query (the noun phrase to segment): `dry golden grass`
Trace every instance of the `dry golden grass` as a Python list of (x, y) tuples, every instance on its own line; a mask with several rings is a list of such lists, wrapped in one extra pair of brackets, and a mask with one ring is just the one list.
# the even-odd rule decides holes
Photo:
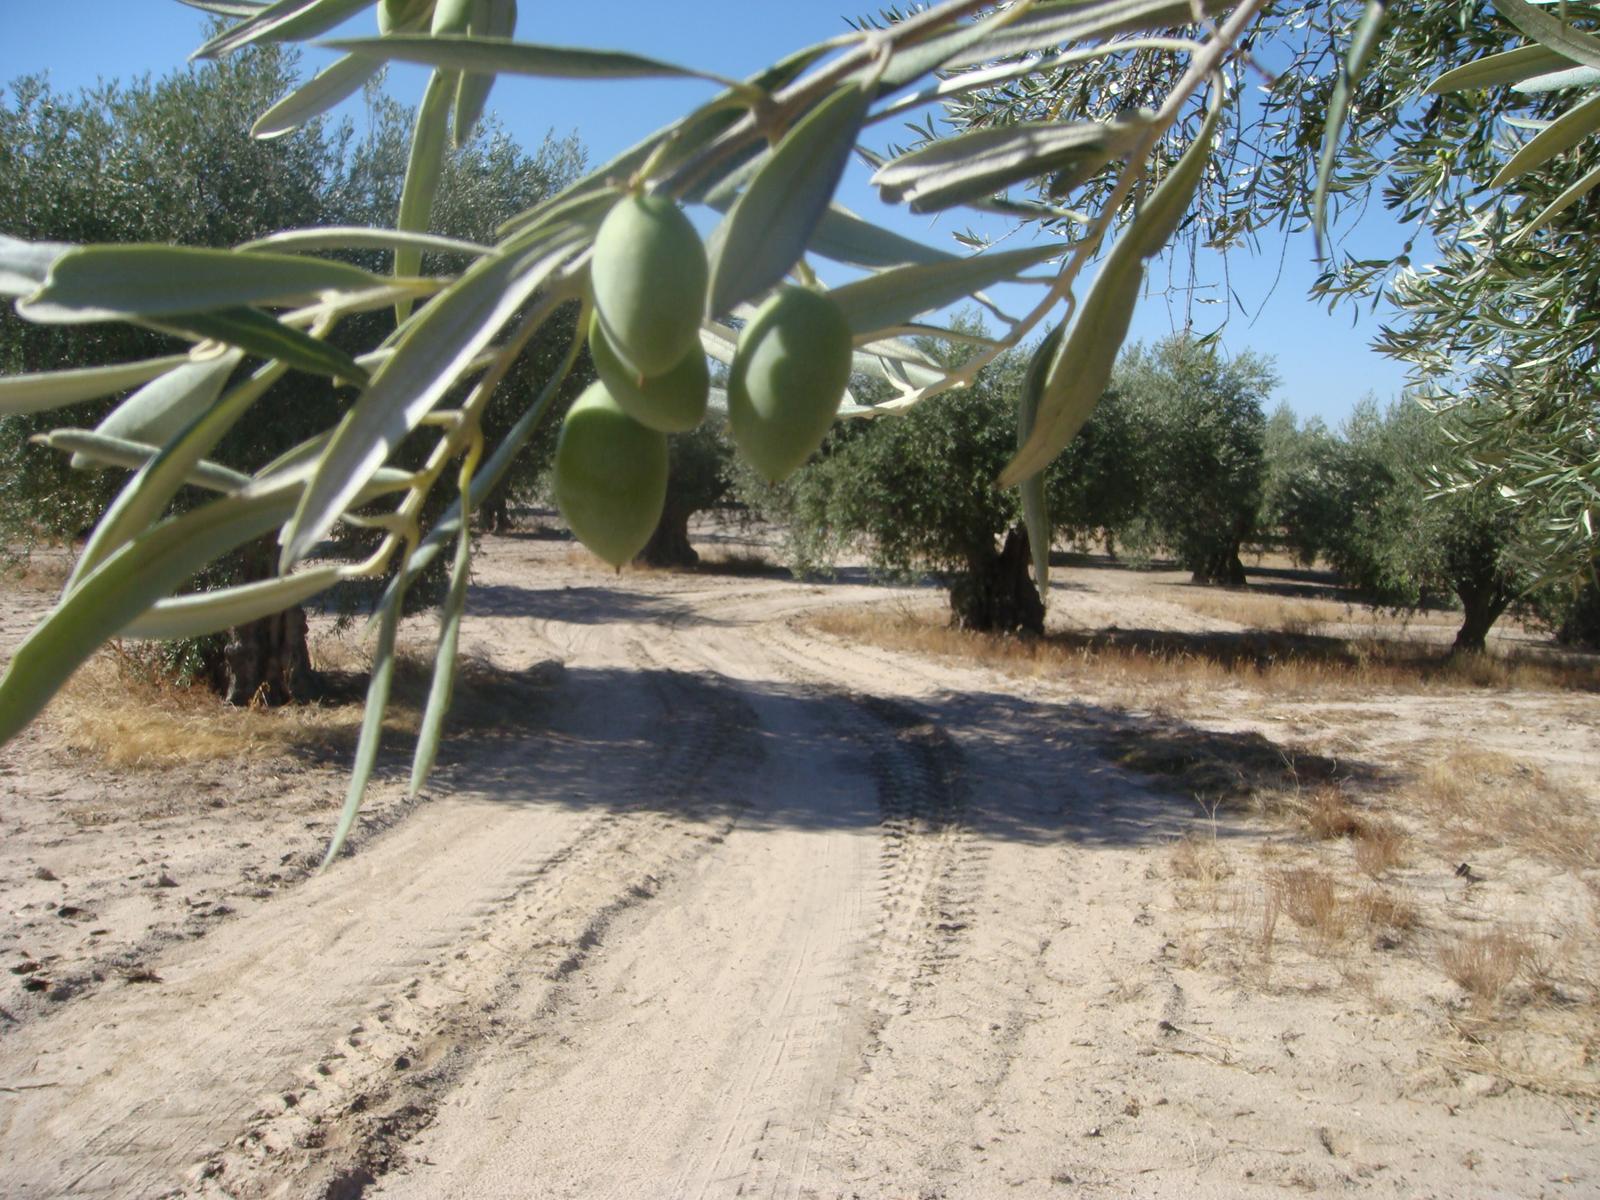
[(1232, 686), (1273, 699), (1367, 697), (1374, 692), (1421, 693), (1439, 689), (1556, 690), (1600, 691), (1600, 663), (1595, 660), (1489, 654), (1450, 657), (1439, 644), (1400, 638), (1332, 638), (1267, 631), (1189, 633), (1166, 631), (1053, 632), (1037, 639), (975, 633), (952, 627), (942, 615), (908, 607), (836, 609), (816, 617), (810, 624), (819, 632), (892, 650), (961, 661), (1025, 677), (1047, 677), (1129, 689), (1159, 687), (1167, 694), (1184, 689), (1211, 697), (1219, 689)]
[(1276, 893), (1279, 907), (1299, 926), (1306, 931), (1314, 948), (1327, 952), (1344, 940), (1351, 926), (1352, 910), (1331, 872), (1315, 867), (1297, 867), (1276, 872), (1268, 879), (1268, 893)]
[(1406, 891), (1370, 885), (1354, 897), (1355, 908), (1368, 932), (1378, 936), (1397, 937), (1420, 927), (1422, 923), (1421, 912), (1413, 896)]
[(1364, 821), (1352, 841), (1355, 864), (1368, 877), (1376, 879), (1407, 865), (1410, 838), (1404, 830), (1391, 821), (1369, 819)]
[(1193, 612), (1251, 629), (1279, 632), (1299, 636), (1311, 633), (1323, 625), (1353, 620), (1356, 611), (1353, 606), (1332, 601), (1288, 598), (1266, 594), (1195, 587), (1174, 590), (1162, 598), (1173, 600)]
[(1304, 803), (1304, 821), (1311, 835), (1320, 840), (1330, 840), (1359, 837), (1366, 828), (1366, 822), (1338, 786), (1322, 786), (1312, 790)]
[[(318, 758), (349, 753), (359, 737), (370, 660), (346, 643), (330, 640), (313, 644), (313, 659), (326, 684), (325, 696), (311, 703), (241, 708), (227, 704), (202, 686), (180, 687), (111, 650), (100, 654), (77, 673), (48, 710), (48, 720), (58, 739), (75, 753), (120, 769), (161, 768), (218, 760), (263, 760), (289, 755)], [(538, 670), (521, 676), (498, 669), (479, 657), (463, 656), (458, 666), (450, 723), (453, 728), (485, 728), (524, 720), (536, 709), (541, 676)], [(431, 649), (401, 647), (397, 663), (391, 702), (384, 724), (385, 734), (413, 738), (420, 722), (432, 668)]]
[(65, 549), (34, 550), (0, 570), (0, 578), (6, 587), (22, 591), (52, 593), (62, 589), (71, 573), (73, 558)]
[(1492, 1015), (1498, 1008), (1505, 995), (1532, 958), (1532, 948), (1525, 938), (1503, 929), (1463, 936), (1440, 946), (1438, 953), (1439, 965), (1446, 975), (1465, 991), (1475, 1012), (1484, 1016)]
[(1512, 846), (1574, 869), (1600, 868), (1600, 802), (1577, 787), (1555, 781), (1537, 767), (1502, 754), (1455, 744), (1421, 770), (1403, 797), (1430, 816), (1440, 827), (1454, 835), (1457, 844), (1489, 843)]

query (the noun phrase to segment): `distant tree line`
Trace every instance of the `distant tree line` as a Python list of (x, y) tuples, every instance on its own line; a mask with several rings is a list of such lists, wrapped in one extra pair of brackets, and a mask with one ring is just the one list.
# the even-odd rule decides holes
[[(288, 136), (264, 141), (250, 136), (251, 124), (296, 82), (296, 52), (270, 45), (152, 79), (106, 83), (74, 95), (58, 94), (42, 77), (22, 77), (0, 91), (0, 230), (20, 238), (69, 242), (152, 242), (227, 247), (294, 226), (392, 226), (409, 150), (411, 113), (370, 86), (362, 129), (320, 120)], [(36, 542), (70, 539), (93, 524), (128, 478), (122, 470), (72, 469), (67, 456), (29, 441), (60, 427), (95, 428), (121, 397), (54, 411), (0, 415), (0, 546), (15, 555)], [(585, 151), (575, 137), (549, 137), (531, 153), (522, 150), (492, 122), (447, 160), (432, 219), (438, 233), (473, 241), (493, 240), (496, 225), (569, 183), (585, 166)], [(295, 610), (249, 627), (171, 647), (173, 669), (205, 679), (235, 701), (303, 699), (313, 687), (302, 612)], [(0, 375), (129, 361), (187, 349), (180, 340), (122, 323), (53, 325), (24, 322), (7, 305), (0, 308)], [(293, 371), (262, 396), (211, 457), (236, 470), (255, 471), (329, 426), (352, 398), (327, 379)], [(484, 425), (491, 437), (508, 427), (569, 346), (571, 329), (552, 324), (543, 330), (502, 387)], [(482, 509), (486, 523), (503, 523), (513, 498), (532, 494), (554, 449), (551, 421)], [(208, 587), (266, 577), (277, 551), (265, 541), (246, 547), (193, 583)], [(332, 340), (353, 352), (376, 343), (394, 326), (388, 309), (347, 321)], [(342, 526), (329, 553), (360, 554), (372, 535)], [(564, 384), (558, 411), (594, 377), (585, 360)], [(387, 253), (367, 250), (342, 256), (373, 271), (387, 270)], [(435, 597), (425, 585), (412, 593), (420, 605)], [(433, 502), (441, 508), (451, 497), (446, 487)]]

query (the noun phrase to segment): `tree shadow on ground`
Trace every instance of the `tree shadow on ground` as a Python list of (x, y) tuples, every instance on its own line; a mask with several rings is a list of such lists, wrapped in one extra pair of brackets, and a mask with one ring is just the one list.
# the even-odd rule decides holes
[[(660, 814), (691, 819), (722, 812), (743, 829), (880, 832), (887, 823), (915, 821), (928, 828), (961, 827), (990, 839), (1036, 844), (1066, 841), (1083, 846), (1157, 844), (1181, 836), (1218, 809), (1241, 805), (1261, 789), (1328, 781), (1368, 788), (1388, 778), (1379, 766), (1351, 759), (1334, 760), (1258, 735), (1220, 733), (1175, 720), (1080, 703), (1055, 703), (991, 692), (957, 693), (914, 701), (775, 682), (735, 682), (710, 674), (656, 670), (578, 669), (545, 677), (537, 703), (523, 698), (498, 723), (456, 730), (443, 748), (440, 790), (486, 803)], [(399, 775), (406, 764), (397, 753), (383, 769)]]
[(613, 622), (654, 623), (669, 627), (685, 625), (713, 625), (722, 623), (669, 596), (657, 596), (601, 585), (537, 588), (508, 584), (474, 584), (470, 593), (468, 608), (475, 616), (559, 621), (583, 625), (599, 625)]

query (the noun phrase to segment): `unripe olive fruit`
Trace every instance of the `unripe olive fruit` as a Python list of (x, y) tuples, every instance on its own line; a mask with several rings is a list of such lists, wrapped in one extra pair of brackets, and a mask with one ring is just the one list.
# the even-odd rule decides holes
[(793, 287), (780, 291), (763, 303), (741, 334), (731, 366), (728, 388), (729, 423), (734, 442), (747, 461), (771, 482), (787, 478), (819, 446), (835, 416), (844, 393), (852, 365), (852, 336), (843, 314), (831, 299), (820, 293)]
[(433, 0), (380, 0), (377, 11), (377, 21), (380, 34), (386, 35), (393, 32), (406, 32), (428, 28), (431, 24)]
[(644, 376), (631, 369), (613, 350), (596, 313), (591, 319), (589, 331), (590, 352), (597, 373), (621, 408), (641, 424), (663, 433), (687, 432), (698, 426), (704, 418), (709, 394), (710, 378), (707, 363), (698, 343), (683, 360), (660, 376)]
[(467, 33), (473, 6), (472, 0), (435, 0), (431, 25), (431, 34), (462, 34)]
[(626, 363), (645, 376), (663, 375), (698, 346), (698, 330), (705, 303), (708, 269), (704, 247), (691, 222), (669, 198), (634, 194), (617, 201), (600, 225), (594, 243), (591, 274), (596, 308), (613, 350)]
[(562, 424), (555, 455), (554, 490), (557, 504), (572, 533), (597, 556), (618, 568), (634, 558), (647, 543), (661, 517), (666, 493), (669, 461), (666, 436), (639, 424), (623, 411), (602, 382), (591, 384), (572, 406)]

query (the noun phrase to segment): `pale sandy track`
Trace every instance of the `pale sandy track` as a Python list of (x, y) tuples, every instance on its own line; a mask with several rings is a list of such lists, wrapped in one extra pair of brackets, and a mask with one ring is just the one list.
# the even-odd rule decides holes
[(423, 806), (331, 871), (159, 958), (160, 986), (100, 990), (20, 1027), (0, 1042), (0, 1082), (31, 1089), (0, 1095), (0, 1195), (13, 1196), (735, 1197), (1239, 1196), (1301, 1190), (1437, 1197), (1588, 1195), (1597, 1182), (1592, 1126), (1534, 1097), (1441, 1083), (1415, 1051), (1417, 1014), (1374, 1015), (1335, 992), (1247, 998), (1179, 961), (1164, 851), (1196, 815), (1106, 764), (1097, 735), (1138, 717), (1038, 687), (838, 644), (808, 633), (794, 618), (818, 605), (888, 599), (872, 589), (650, 576), (613, 581), (583, 569), (489, 562), (468, 642), (515, 666), (554, 655), (564, 663), (550, 734), (495, 743), (458, 772), (459, 793)]

